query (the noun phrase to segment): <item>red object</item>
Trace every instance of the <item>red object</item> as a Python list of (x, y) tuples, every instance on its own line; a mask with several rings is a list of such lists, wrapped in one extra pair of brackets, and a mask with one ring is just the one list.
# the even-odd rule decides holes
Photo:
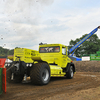
[(7, 58), (0, 58), (0, 68), (4, 68), (5, 63), (6, 59)]
[(4, 93), (6, 93), (6, 68), (3, 68), (3, 72), (2, 83), (2, 88)]
[(4, 93), (6, 93), (6, 68), (4, 68), (5, 63), (6, 59), (7, 58), (0, 58), (0, 68), (3, 68), (2, 72), (3, 70), (2, 74), (3, 72), (2, 79), (2, 88)]

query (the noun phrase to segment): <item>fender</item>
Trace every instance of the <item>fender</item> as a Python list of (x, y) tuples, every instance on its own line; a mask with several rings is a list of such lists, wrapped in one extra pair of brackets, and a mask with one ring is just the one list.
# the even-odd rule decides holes
[(72, 67), (73, 65), (73, 71), (76, 72), (75, 70), (75, 66), (74, 63), (70, 62), (72, 63), (68, 63), (66, 69), (66, 71), (67, 73), (71, 65)]

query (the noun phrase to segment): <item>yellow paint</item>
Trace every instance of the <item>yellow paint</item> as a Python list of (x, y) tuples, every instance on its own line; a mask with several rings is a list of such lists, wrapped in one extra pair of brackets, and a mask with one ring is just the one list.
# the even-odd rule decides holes
[(64, 72), (63, 71), (61, 67), (56, 65), (50, 65), (51, 76), (65, 76), (66, 73)]

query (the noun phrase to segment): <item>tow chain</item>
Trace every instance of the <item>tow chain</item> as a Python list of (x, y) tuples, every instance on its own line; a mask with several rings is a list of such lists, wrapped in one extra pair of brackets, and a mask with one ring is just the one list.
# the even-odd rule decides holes
[(6, 72), (9, 71), (13, 66), (14, 68), (14, 64), (12, 64), (12, 66), (6, 70)]
[[(15, 63), (13, 63), (10, 68), (7, 69), (6, 72), (9, 71), (13, 66), (14, 68)], [(17, 57), (15, 60), (16, 62), (17, 58), (19, 58), (19, 62), (20, 61), (20, 57), (15, 56)]]

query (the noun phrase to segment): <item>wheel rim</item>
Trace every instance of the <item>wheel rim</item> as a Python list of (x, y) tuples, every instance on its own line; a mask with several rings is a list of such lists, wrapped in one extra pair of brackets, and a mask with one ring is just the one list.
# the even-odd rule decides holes
[(47, 81), (49, 77), (49, 73), (47, 69), (45, 69), (42, 74), (42, 77), (43, 81)]
[(73, 66), (71, 66), (70, 69), (71, 73), (71, 77), (73, 77)]

